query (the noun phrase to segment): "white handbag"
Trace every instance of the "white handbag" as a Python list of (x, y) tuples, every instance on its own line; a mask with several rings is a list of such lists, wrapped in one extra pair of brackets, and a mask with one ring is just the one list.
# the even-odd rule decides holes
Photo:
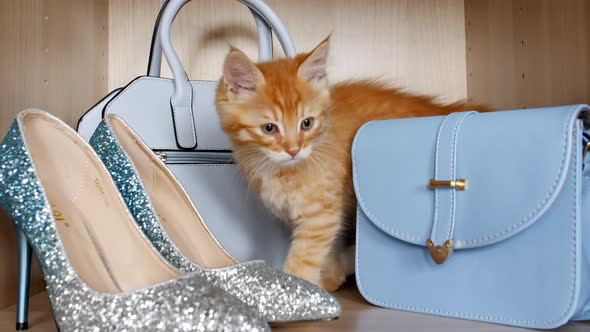
[[(125, 87), (113, 91), (85, 114), (78, 123), (78, 132), (88, 140), (105, 114), (116, 114), (128, 123), (149, 147), (156, 152), (182, 184), (209, 228), (228, 252), (241, 261), (260, 259), (275, 267), (281, 267), (288, 250), (289, 236), (288, 230), (264, 208), (254, 193), (251, 193), (232, 161), (231, 146), (225, 134), (221, 130), (214, 103), (217, 81), (189, 81), (182, 65), (171, 43), (170, 32), (173, 21), (179, 11), (190, 0), (168, 0), (163, 6), (154, 29), (148, 75), (136, 78)], [(295, 50), (290, 37), (281, 21), (266, 3), (260, 0), (238, 0), (249, 7), (256, 19), (260, 45), (260, 61), (272, 60), (272, 30), (276, 34), (287, 56), (295, 57)], [(159, 78), (162, 49), (175, 79)]]

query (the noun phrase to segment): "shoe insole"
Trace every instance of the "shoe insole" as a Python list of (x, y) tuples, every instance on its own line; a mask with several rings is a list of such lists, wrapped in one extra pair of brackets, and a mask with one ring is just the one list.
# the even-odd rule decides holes
[(143, 236), (135, 224), (107, 171), (86, 143), (77, 135), (55, 120), (40, 113), (26, 114), (23, 120), (24, 133), (38, 174), (53, 210), (58, 233), (68, 258), (81, 279), (96, 291), (110, 293), (128, 292), (143, 288), (178, 277), (179, 273), (163, 260), (151, 245)]
[(160, 163), (149, 149), (139, 139), (123, 121), (111, 115), (108, 120), (117, 138), (132, 161), (163, 227), (165, 231), (181, 252), (185, 256), (198, 265), (205, 268), (219, 268), (231, 266), (236, 264), (236, 260), (227, 253), (215, 239), (194, 207), (190, 199), (178, 182), (165, 167)]

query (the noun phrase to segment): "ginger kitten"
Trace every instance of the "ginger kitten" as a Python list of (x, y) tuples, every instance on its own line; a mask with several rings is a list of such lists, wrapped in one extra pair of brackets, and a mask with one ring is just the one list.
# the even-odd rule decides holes
[(337, 241), (343, 232), (353, 229), (356, 204), (352, 182), (350, 150), (355, 133), (367, 121), (396, 118), (441, 115), (479, 108), (460, 103), (440, 106), (429, 97), (412, 95), (371, 81), (352, 81), (329, 86), (326, 68), (329, 50), (328, 38), (309, 53), (299, 55), (293, 59), (283, 59), (255, 65), (243, 52), (232, 48), (226, 57), (223, 70), (223, 78), (217, 92), (217, 108), (224, 131), (228, 134), (233, 145), (235, 160), (252, 189), (257, 192), (265, 206), (292, 228), (292, 243), (284, 267), (284, 271), (312, 282), (330, 291), (336, 290), (344, 281), (346, 276), (341, 261)]

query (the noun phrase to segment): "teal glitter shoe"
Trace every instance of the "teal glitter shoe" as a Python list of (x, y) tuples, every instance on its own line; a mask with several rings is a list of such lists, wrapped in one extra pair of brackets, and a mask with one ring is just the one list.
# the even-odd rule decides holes
[(140, 228), (165, 258), (179, 270), (198, 273), (214, 284), (240, 299), (257, 310), (262, 317), (273, 323), (328, 320), (337, 318), (341, 311), (340, 303), (331, 295), (319, 287), (301, 279), (271, 268), (262, 261), (239, 263), (226, 252), (210, 232), (186, 193), (172, 174), (158, 158), (129, 127), (123, 120), (110, 114), (98, 127), (90, 142), (107, 167)]
[(194, 273), (183, 274), (167, 263), (153, 247), (138, 228), (105, 167), (89, 145), (69, 127), (48, 113), (29, 109), (20, 113), (0, 147), (0, 205), (12, 218), (21, 244), (20, 281), (17, 329), (27, 329), (26, 314), (30, 257), (31, 248), (38, 258), (45, 278), (54, 317), (60, 332), (85, 331), (267, 331), (268, 327), (258, 314), (237, 298), (212, 285), (202, 276)]

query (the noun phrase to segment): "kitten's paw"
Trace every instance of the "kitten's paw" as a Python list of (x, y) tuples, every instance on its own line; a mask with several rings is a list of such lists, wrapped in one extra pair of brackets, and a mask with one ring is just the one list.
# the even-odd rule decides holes
[(327, 265), (322, 271), (321, 278), (321, 287), (330, 292), (333, 292), (339, 289), (346, 280), (346, 275), (343, 269), (341, 264), (337, 261)]
[(334, 292), (338, 290), (344, 283), (346, 279), (343, 273), (342, 275), (336, 276), (322, 277), (321, 285), (320, 286), (324, 289), (329, 292)]
[(346, 274), (340, 259), (340, 254), (337, 252), (332, 252), (332, 253), (325, 262), (321, 270), (321, 282), (320, 286), (329, 292), (333, 292), (339, 289), (346, 280)]

